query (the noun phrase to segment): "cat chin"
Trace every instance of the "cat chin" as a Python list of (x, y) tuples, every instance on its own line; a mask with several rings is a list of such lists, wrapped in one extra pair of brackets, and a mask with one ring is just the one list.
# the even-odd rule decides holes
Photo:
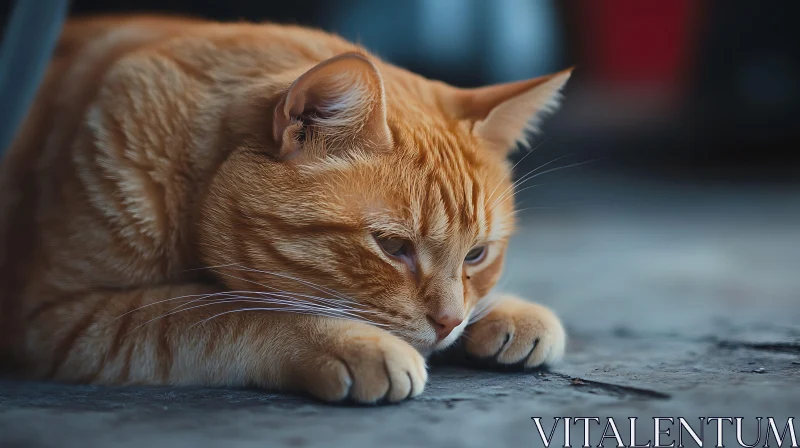
[(435, 344), (429, 349), (429, 353), (425, 354), (426, 356), (434, 352), (441, 351), (453, 345), (461, 336), (467, 324), (467, 319), (463, 323), (458, 326), (444, 339), (440, 341)]
[(469, 323), (469, 316), (458, 325), (452, 331), (446, 338), (434, 345), (434, 351), (439, 351), (444, 349), (454, 344), (462, 335), (466, 327)]
[(464, 321), (452, 330), (452, 332), (444, 339), (440, 341), (435, 341), (413, 338), (407, 340), (422, 356), (427, 357), (436, 352), (441, 351), (455, 344), (457, 340), (461, 337), (465, 329), (469, 322), (469, 319), (464, 319)]
[(433, 344), (428, 344), (420, 345), (412, 343), (412, 345), (422, 356), (427, 358), (431, 355), (436, 352), (441, 351), (453, 345), (457, 341), (461, 334), (461, 331), (458, 331), (458, 334), (453, 333), (443, 340)]

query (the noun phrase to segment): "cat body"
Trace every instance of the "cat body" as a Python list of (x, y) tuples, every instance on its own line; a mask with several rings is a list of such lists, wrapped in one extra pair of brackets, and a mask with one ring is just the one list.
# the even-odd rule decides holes
[(300, 27), (140, 16), (76, 19), (68, 23), (33, 107), (4, 160), (0, 180), (0, 348), (25, 377), (100, 384), (253, 385), (272, 389), (308, 392), (324, 400), (397, 401), (422, 393), (427, 377), (425, 357), (463, 338), (468, 353), (503, 364), (523, 363), (530, 367), (559, 360), (564, 351), (565, 335), (559, 320), (545, 307), (503, 294), (489, 294), (501, 273), (506, 246), (513, 229), (513, 189), (507, 155), (536, 115), (551, 108), (570, 72), (480, 89), (461, 89), (431, 81), (379, 60), (362, 48), (330, 34)]

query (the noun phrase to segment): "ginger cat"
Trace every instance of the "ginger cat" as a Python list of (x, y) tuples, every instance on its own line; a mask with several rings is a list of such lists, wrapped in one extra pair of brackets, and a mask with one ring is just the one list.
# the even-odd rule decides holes
[(514, 224), (509, 153), (538, 114), (553, 109), (570, 72), (477, 89), (462, 89), (428, 80), (381, 61), (362, 48), (330, 34), (301, 27), (242, 23), (228, 24), (164, 17), (110, 17), (73, 20), (67, 25), (38, 97), (3, 163), (0, 193), (0, 347), (27, 378), (103, 384), (244, 385), (309, 393), (325, 401), (394, 402), (421, 394), (427, 379), (425, 357), (463, 338), (466, 351), (476, 357), (532, 367), (561, 359), (566, 335), (557, 317), (543, 306), (491, 291), (501, 273), (504, 255)]

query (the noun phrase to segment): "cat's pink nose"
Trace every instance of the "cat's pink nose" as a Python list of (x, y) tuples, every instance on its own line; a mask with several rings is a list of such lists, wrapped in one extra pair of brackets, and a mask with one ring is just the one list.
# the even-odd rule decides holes
[(463, 322), (463, 318), (458, 318), (447, 315), (444, 315), (439, 317), (427, 316), (435, 330), (438, 340), (440, 341), (447, 337), (455, 328)]

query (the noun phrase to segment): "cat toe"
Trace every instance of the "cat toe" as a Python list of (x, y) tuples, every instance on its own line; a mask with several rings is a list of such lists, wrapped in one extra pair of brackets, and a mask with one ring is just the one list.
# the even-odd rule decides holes
[(517, 364), (527, 360), (529, 357), (535, 350), (538, 344), (538, 339), (531, 340), (528, 338), (516, 338), (518, 339), (507, 345), (507, 348), (499, 353), (496, 359), (497, 362), (503, 364)]
[(472, 356), (479, 359), (491, 359), (496, 360), (502, 355), (506, 348), (514, 340), (514, 329), (511, 321), (505, 320), (490, 320), (486, 319), (478, 322), (469, 327), (464, 337), (466, 351)]
[(565, 352), (566, 338), (562, 330), (548, 335), (539, 341), (527, 357), (524, 364), (526, 368), (533, 368), (545, 365), (552, 365), (561, 361)]
[(533, 368), (546, 364), (552, 364), (559, 361), (564, 355), (566, 340), (566, 334), (560, 321), (548, 308), (537, 304), (516, 299), (512, 299), (502, 303), (486, 317), (468, 327), (464, 339), (464, 345), (468, 354), (483, 361), (503, 366), (518, 365), (527, 368)]
[(375, 339), (356, 339), (350, 342), (341, 356), (352, 380), (348, 398), (354, 403), (363, 404), (393, 403), (417, 396), (422, 393), (427, 377), (425, 362), (421, 355), (412, 347), (405, 342), (393, 336), (388, 336)]

